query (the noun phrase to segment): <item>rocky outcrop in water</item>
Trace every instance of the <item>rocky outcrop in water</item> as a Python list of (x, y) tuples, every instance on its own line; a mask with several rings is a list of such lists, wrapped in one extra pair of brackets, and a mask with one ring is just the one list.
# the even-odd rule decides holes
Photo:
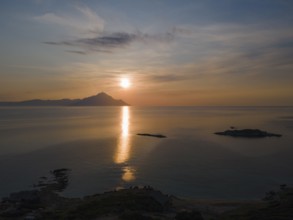
[(137, 133), (137, 135), (142, 136), (154, 137), (159, 138), (166, 138), (167, 136), (161, 134), (157, 134), (143, 133)]
[(241, 137), (254, 138), (271, 137), (279, 137), (283, 136), (281, 134), (277, 134), (271, 133), (257, 129), (243, 129), (241, 130), (228, 130), (221, 132), (215, 132), (215, 134), (220, 135), (230, 136), (235, 137)]

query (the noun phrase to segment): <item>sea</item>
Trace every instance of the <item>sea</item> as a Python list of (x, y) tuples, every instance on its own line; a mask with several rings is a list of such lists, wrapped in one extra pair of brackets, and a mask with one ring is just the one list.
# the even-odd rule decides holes
[[(68, 188), (61, 194), (68, 197), (81, 197), (107, 191), (135, 186), (150, 186), (160, 190), (164, 193), (183, 198), (204, 199), (234, 199), (243, 200), (263, 198), (268, 191), (278, 189), (281, 184), (293, 185), (293, 107), (144, 107), (125, 106), (121, 107), (0, 107), (0, 197), (4, 197), (13, 192), (32, 189), (34, 184), (43, 176), (48, 176), (51, 170), (63, 168), (70, 168)], [(233, 137), (216, 135), (215, 132), (227, 130), (231, 127), (236, 129), (255, 128), (282, 135), (282, 137), (248, 138)], [(136, 135), (139, 133), (163, 134), (167, 138), (160, 138)]]

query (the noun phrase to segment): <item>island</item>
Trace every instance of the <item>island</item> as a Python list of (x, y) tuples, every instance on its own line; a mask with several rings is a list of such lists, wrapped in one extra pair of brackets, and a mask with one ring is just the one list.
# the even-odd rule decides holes
[(23, 101), (15, 102), (0, 102), (0, 106), (6, 106), (10, 107), (17, 106), (128, 106), (130, 105), (122, 100), (115, 99), (111, 96), (105, 93), (106, 92), (101, 92), (96, 95), (88, 97), (81, 99), (68, 99), (50, 100), (46, 100), (36, 99)]
[(137, 133), (137, 135), (142, 136), (154, 137), (159, 138), (166, 138), (167, 136), (161, 134), (157, 134), (143, 133)]
[(228, 130), (221, 132), (215, 132), (216, 135), (220, 135), (236, 137), (240, 137), (255, 138), (272, 137), (279, 137), (283, 136), (281, 134), (277, 134), (271, 133), (257, 129), (245, 129), (237, 130), (231, 129), (233, 130)]

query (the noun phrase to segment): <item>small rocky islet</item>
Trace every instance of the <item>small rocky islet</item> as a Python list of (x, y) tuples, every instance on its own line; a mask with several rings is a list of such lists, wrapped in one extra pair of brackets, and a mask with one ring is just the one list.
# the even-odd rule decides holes
[(235, 137), (239, 137), (254, 138), (274, 137), (280, 137), (283, 135), (279, 134), (272, 133), (265, 131), (264, 131), (257, 129), (230, 129), (232, 130), (228, 130), (221, 132), (216, 132), (213, 134), (220, 135)]
[[(265, 131), (258, 129), (234, 129), (236, 128), (232, 126), (230, 130), (227, 130), (219, 132), (215, 132), (214, 134), (219, 135), (235, 137), (254, 138), (274, 137), (282, 137), (282, 135)], [(152, 137), (159, 138), (167, 138), (167, 136), (161, 134), (143, 133), (138, 133), (135, 135), (142, 136)]]
[(167, 138), (167, 136), (161, 134), (157, 134), (145, 133), (137, 133), (138, 136), (145, 136), (150, 137), (163, 138)]

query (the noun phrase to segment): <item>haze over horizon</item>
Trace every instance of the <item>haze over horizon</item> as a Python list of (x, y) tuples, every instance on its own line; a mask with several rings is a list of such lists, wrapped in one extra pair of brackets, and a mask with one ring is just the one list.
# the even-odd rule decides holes
[[(60, 1), (54, 0), (29, 0), (24, 2), (17, 0), (1, 2), (0, 15), (1, 34), (0, 39), (0, 101), (19, 101), (37, 98), (42, 99), (84, 98), (103, 91), (117, 99), (121, 99), (133, 105), (293, 105), (293, 52), (292, 48), (293, 30), (293, 2), (289, 0), (269, 0), (263, 1), (241, 0), (187, 0), (183, 1), (167, 0), (149, 0), (131, 1), (103, 0), (99, 1), (87, 0)], [(120, 79), (129, 79), (129, 85), (119, 86)]]

